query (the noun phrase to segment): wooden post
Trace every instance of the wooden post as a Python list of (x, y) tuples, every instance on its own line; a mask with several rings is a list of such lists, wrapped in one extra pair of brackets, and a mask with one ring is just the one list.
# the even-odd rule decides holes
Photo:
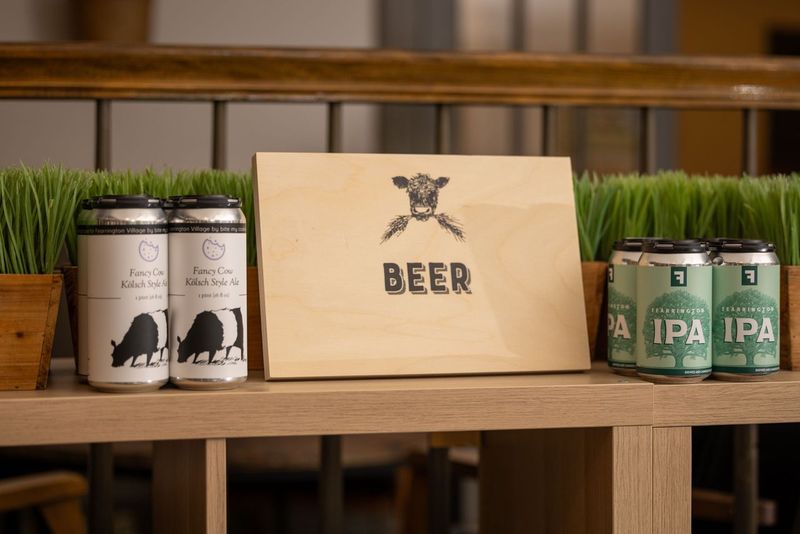
[(227, 102), (223, 101), (213, 101), (213, 107), (212, 130), (212, 168), (223, 170), (227, 168)]
[(445, 534), (449, 532), (450, 522), (450, 478), (451, 468), (449, 460), (449, 447), (430, 447), (428, 453), (428, 534)]
[[(320, 459), (319, 490), (321, 529), (322, 534), (342, 534), (344, 526), (344, 482), (342, 462), (342, 437), (336, 435), (320, 436)], [(327, 106), (327, 152), (342, 152), (342, 104), (337, 102), (330, 102)]]
[(113, 509), (114, 481), (113, 472), (114, 468), (113, 447), (112, 443), (92, 443), (90, 447), (88, 467), (89, 489), (89, 534), (109, 534), (113, 532)]
[(734, 534), (758, 534), (758, 511), (759, 494), (758, 481), (758, 425), (739, 425), (734, 427)]
[(153, 497), (154, 533), (221, 534), (226, 532), (227, 517), (226, 496), (226, 439), (198, 440), (168, 441), (154, 442), (153, 473)]
[(655, 152), (656, 148), (655, 133), (656, 124), (655, 123), (655, 110), (651, 107), (640, 108), (639, 117), (640, 132), (639, 139), (639, 172), (643, 174), (653, 174), (656, 170), (656, 156)]
[(111, 146), (111, 100), (99, 99), (96, 103), (95, 123), (96, 127), (95, 132), (95, 166), (96, 170), (110, 170)]
[(652, 457), (651, 426), (632, 426), (594, 429), (564, 429), (486, 432), (482, 442), (480, 472), (481, 532), (525, 533), (530, 532), (638, 534), (651, 531), (652, 511), (651, 474)]
[(687, 534), (691, 532), (691, 427), (672, 427), (670, 428), (653, 428), (653, 480), (652, 484), (653, 508), (653, 534)]
[[(91, 443), (88, 462), (88, 476), (90, 483), (89, 516), (89, 533), (94, 534), (104, 534), (113, 532), (113, 508), (114, 480), (113, 471), (114, 467), (113, 452), (113, 447), (111, 443)], [(111, 146), (111, 100), (99, 99), (96, 101), (95, 122), (95, 170), (110, 170)]]
[[(759, 460), (758, 441), (758, 425), (739, 425), (734, 428), (734, 454), (733, 458), (734, 484), (734, 533), (739, 534), (756, 534), (758, 530), (758, 503), (759, 499), (758, 480), (758, 464)], [(742, 162), (742, 172), (753, 177), (758, 174), (758, 117), (756, 109), (747, 109), (743, 111)]]
[(321, 509), (321, 534), (341, 534), (343, 530), (343, 481), (341, 436), (321, 436), (320, 441), (320, 467), (319, 486)]

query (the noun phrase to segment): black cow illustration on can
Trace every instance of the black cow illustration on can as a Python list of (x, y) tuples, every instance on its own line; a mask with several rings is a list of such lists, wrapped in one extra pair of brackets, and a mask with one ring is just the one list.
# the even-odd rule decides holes
[(167, 310), (159, 310), (149, 313), (142, 313), (134, 317), (130, 326), (119, 343), (111, 339), (112, 350), (112, 367), (121, 367), (130, 359), (132, 359), (130, 366), (136, 368), (136, 361), (142, 354), (146, 356), (145, 366), (150, 367), (152, 356), (157, 352), (159, 356), (158, 363), (164, 361), (164, 352), (168, 350), (168, 325)]
[[(241, 309), (239, 308), (205, 311), (196, 315), (184, 339), (177, 337), (178, 347), (178, 363), (184, 363), (191, 357), (194, 364), (202, 363), (213, 364), (216, 352), (225, 351), (224, 360), (229, 360), (232, 348), (238, 348), (238, 359), (242, 360), (244, 356), (244, 334)], [(199, 355), (205, 352), (209, 353), (207, 361), (197, 359)]]
[(167, 219), (160, 199), (145, 195), (107, 195), (91, 199), (91, 208), (78, 221), (84, 247), (80, 269), (86, 278), (85, 351), (88, 367), (88, 383), (97, 389), (110, 392), (139, 392), (156, 390), (169, 379), (168, 256)]
[(169, 317), (171, 334), (170, 343), (170, 380), (178, 387), (197, 390), (226, 389), (236, 387), (247, 380), (247, 222), (241, 208), (241, 200), (223, 195), (185, 195), (172, 198), (172, 208), (169, 220), (170, 278)]

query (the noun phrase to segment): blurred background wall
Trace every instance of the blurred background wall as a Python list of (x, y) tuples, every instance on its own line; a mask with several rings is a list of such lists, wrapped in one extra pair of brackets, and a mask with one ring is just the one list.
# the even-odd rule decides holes
[[(600, 53), (635, 53), (640, 47), (642, 8), (640, 0), (618, 0), (566, 2), (558, 0), (409, 0), (401, 3), (388, 0), (232, 0), (224, 2), (209, 0), (4, 0), (0, 20), (0, 41), (60, 41), (78, 39), (136, 40), (135, 21), (115, 22), (108, 4), (146, 4), (148, 14), (141, 37), (155, 44), (173, 44), (333, 47), (379, 47), (450, 50), (523, 50), (553, 53), (581, 50)], [(114, 103), (112, 113), (112, 168), (117, 169), (150, 167), (199, 168), (210, 166), (211, 105), (199, 103)], [(84, 102), (1, 101), (0, 110), (0, 166), (21, 163), (36, 165), (48, 161), (86, 168), (93, 166), (93, 103)], [(231, 105), (227, 162), (232, 169), (247, 169), (254, 151), (324, 151), (324, 107), (310, 104), (239, 104)], [(628, 112), (600, 111), (576, 118), (567, 110), (558, 111), (556, 152), (568, 154), (576, 143), (588, 148), (576, 154), (581, 167), (605, 170), (636, 168), (634, 120)], [(432, 152), (432, 109), (403, 110), (393, 106), (346, 105), (344, 118), (346, 151)], [(541, 112), (536, 108), (516, 110), (487, 107), (472, 107), (458, 111), (452, 147), (455, 152), (493, 154), (539, 153)], [(599, 124), (609, 134), (586, 139), (575, 131), (586, 122)], [(94, 18), (94, 32), (85, 24), (88, 10), (101, 11)]]
[[(543, 53), (638, 54), (800, 54), (800, 10), (795, 0), (488, 0), (227, 0), (3, 0), (0, 19), (0, 41), (116, 40), (171, 44), (379, 48), (383, 47), (435, 50), (527, 51)], [(210, 166), (211, 105), (200, 103), (113, 103), (112, 167), (116, 169), (152, 167), (202, 168)], [(0, 101), (0, 166), (21, 163), (36, 165), (49, 161), (86, 169), (93, 165), (93, 104), (89, 102)], [(581, 110), (562, 108), (554, 110), (553, 151), (571, 156), (576, 171), (621, 172), (638, 169), (639, 124), (636, 110)], [(741, 126), (738, 113), (716, 112), (657, 112), (658, 168), (682, 168), (689, 171), (738, 174), (740, 170)], [(228, 167), (247, 170), (254, 151), (324, 151), (324, 108), (314, 104), (236, 104), (229, 109)], [(539, 154), (541, 145), (541, 110), (535, 107), (511, 108), (469, 106), (455, 111), (451, 151), (478, 154)], [(429, 152), (433, 150), (433, 109), (425, 106), (344, 106), (345, 151)], [(763, 116), (761, 172), (796, 170), (792, 112)]]

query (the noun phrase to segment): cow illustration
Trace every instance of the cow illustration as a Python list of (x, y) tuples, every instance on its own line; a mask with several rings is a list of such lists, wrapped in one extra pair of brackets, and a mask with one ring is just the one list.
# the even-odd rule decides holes
[(178, 351), (177, 363), (185, 363), (191, 355), (193, 358), (192, 363), (198, 363), (197, 356), (205, 351), (209, 353), (207, 364), (211, 364), (217, 351), (225, 350), (225, 360), (227, 360), (233, 347), (239, 348), (241, 361), (245, 359), (243, 348), (244, 340), (242, 315), (241, 308), (235, 308), (210, 311), (204, 311), (196, 315), (184, 339), (177, 337), (178, 345)]
[(126, 361), (132, 358), (131, 367), (136, 367), (136, 361), (140, 355), (146, 355), (146, 367), (151, 366), (151, 360), (154, 353), (159, 352), (159, 362), (163, 361), (169, 337), (168, 330), (167, 310), (160, 310), (152, 312), (138, 314), (132, 321), (130, 326), (124, 335), (122, 340), (118, 345), (114, 340), (110, 340), (113, 348), (112, 355), (112, 367), (122, 367)]
[(431, 218), (436, 220), (440, 227), (452, 235), (457, 240), (462, 242), (465, 238), (465, 234), (460, 222), (456, 219), (444, 213), (435, 213), (438, 205), (439, 190), (447, 185), (450, 179), (446, 177), (440, 177), (434, 180), (427, 174), (419, 173), (409, 179), (404, 176), (396, 176), (391, 179), (397, 188), (406, 190), (409, 199), (410, 215), (399, 215), (391, 220), (382, 236), (382, 243), (403, 232), (412, 218), (418, 221), (425, 222)]

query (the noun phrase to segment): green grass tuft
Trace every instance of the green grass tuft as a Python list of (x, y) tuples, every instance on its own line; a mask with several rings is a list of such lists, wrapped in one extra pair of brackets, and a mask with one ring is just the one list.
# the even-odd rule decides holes
[[(673, 238), (698, 237), (748, 237), (765, 239), (774, 243), (783, 264), (800, 265), (800, 175), (760, 177), (689, 176), (681, 172), (662, 172), (655, 175), (583, 175), (574, 179), (574, 188), (581, 260), (608, 260), (614, 241), (627, 236), (655, 236)], [(94, 195), (146, 193), (161, 197), (184, 194), (224, 194), (241, 198), (247, 222), (247, 259), (249, 266), (256, 263), (255, 229), (251, 177), (246, 173), (215, 171), (177, 172), (148, 170), (140, 172), (98, 172), (76, 171), (48, 165), (37, 169), (14, 167), (0, 170), (0, 273), (48, 273), (54, 270), (64, 243), (72, 263), (76, 263), (76, 239), (75, 216), (80, 200)]]
[[(800, 266), (800, 175), (756, 177), (689, 176), (681, 172), (663, 172), (650, 176), (622, 175), (588, 179), (585, 175), (575, 178), (576, 207), (582, 260), (607, 260), (615, 240), (628, 236), (653, 236), (678, 239), (693, 237), (740, 237), (765, 239), (775, 244), (781, 263)], [(594, 216), (609, 202), (605, 217)]]
[(0, 170), (0, 274), (41, 274), (53, 272), (70, 228), (74, 226), (75, 207), (83, 196), (87, 186), (86, 176), (80, 172), (70, 171), (54, 166), (46, 166), (35, 170), (23, 166)]
[(92, 196), (111, 194), (139, 194), (144, 193), (163, 198), (173, 195), (188, 194), (223, 194), (241, 198), (243, 211), (247, 220), (247, 260), (249, 265), (256, 265), (255, 231), (251, 179), (248, 173), (215, 171), (180, 172), (147, 170), (140, 172), (95, 172), (68, 170), (53, 165), (39, 168), (13, 167), (0, 170), (0, 274), (48, 273), (54, 270), (64, 244), (71, 262), (77, 264), (77, 238), (75, 220), (81, 200)]

